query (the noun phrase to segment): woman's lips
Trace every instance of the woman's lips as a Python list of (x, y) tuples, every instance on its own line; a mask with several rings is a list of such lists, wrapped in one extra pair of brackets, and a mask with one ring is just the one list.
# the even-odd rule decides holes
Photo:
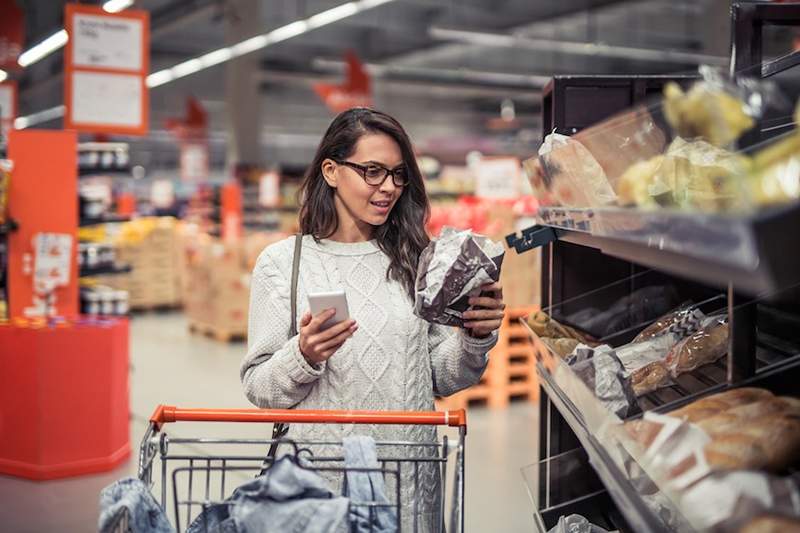
[(388, 213), (389, 210), (392, 204), (392, 202), (388, 200), (382, 201), (371, 201), (370, 203), (376, 210), (382, 214)]

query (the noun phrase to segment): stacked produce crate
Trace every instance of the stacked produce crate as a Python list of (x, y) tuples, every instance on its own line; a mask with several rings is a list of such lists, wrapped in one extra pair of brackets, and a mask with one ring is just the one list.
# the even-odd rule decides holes
[(204, 234), (185, 237), (183, 247), (185, 274), (183, 278), (184, 296), (184, 306), (191, 330), (222, 341), (246, 339), (251, 271), (261, 250), (269, 244), (286, 237), (282, 234), (256, 233), (236, 242), (225, 242)]
[(179, 242), (177, 221), (170, 217), (154, 217), (134, 220), (123, 225), (115, 243), (117, 259), (133, 268), (130, 273), (116, 276), (109, 284), (117, 289), (128, 291), (130, 306), (132, 310), (144, 310), (162, 308), (174, 308), (181, 304), (179, 256), (177, 252)]

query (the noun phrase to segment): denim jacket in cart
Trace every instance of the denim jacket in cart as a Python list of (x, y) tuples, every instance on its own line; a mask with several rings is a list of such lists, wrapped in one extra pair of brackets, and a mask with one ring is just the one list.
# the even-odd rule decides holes
[(197, 518), (188, 529), (188, 533), (226, 533), (234, 531), (240, 533), (346, 533), (349, 528), (348, 512), (349, 500), (343, 497), (335, 497), (323, 479), (315, 472), (297, 465), (288, 456), (275, 461), (265, 474), (237, 488), (225, 503), (209, 507), (206, 512)]

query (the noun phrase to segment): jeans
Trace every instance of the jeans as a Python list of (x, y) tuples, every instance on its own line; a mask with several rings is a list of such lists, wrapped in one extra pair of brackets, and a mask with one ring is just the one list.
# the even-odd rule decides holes
[(100, 496), (100, 514), (98, 525), (99, 533), (110, 533), (115, 531), (115, 526), (125, 508), (129, 513), (129, 528), (134, 533), (173, 533), (174, 529), (168, 521), (163, 511), (151, 494), (148, 487), (140, 480), (135, 478), (125, 478), (110, 485), (102, 490)]
[(348, 532), (348, 517), (349, 499), (342, 497), (335, 497), (322, 478), (313, 471), (298, 466), (290, 457), (286, 456), (274, 462), (265, 474), (237, 488), (225, 504), (212, 505), (192, 523), (189, 533), (341, 533)]
[(354, 435), (343, 438), (347, 485), (347, 495), (351, 500), (350, 518), (357, 533), (392, 533), (397, 531), (397, 515), (394, 507), (370, 507), (357, 505), (361, 503), (390, 504), (385, 492), (383, 475), (379, 472), (360, 472), (351, 469), (379, 468), (375, 442), (371, 436)]

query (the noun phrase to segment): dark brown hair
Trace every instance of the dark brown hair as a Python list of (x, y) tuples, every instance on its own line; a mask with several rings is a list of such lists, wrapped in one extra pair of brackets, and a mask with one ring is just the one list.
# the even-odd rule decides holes
[(335, 190), (328, 185), (322, 174), (322, 164), (327, 159), (343, 161), (352, 155), (360, 138), (367, 133), (384, 133), (396, 141), (400, 149), (409, 180), (385, 223), (375, 228), (373, 235), (378, 247), (391, 259), (386, 278), (400, 282), (413, 299), (416, 272), (420, 254), (429, 242), (426, 229), (430, 208), (422, 177), (408, 135), (396, 119), (382, 112), (366, 108), (354, 108), (340, 114), (333, 120), (321, 141), (312, 163), (306, 173), (300, 191), (302, 202), (300, 213), (300, 228), (302, 233), (311, 235), (317, 240), (330, 237), (338, 228), (339, 222), (334, 201)]

